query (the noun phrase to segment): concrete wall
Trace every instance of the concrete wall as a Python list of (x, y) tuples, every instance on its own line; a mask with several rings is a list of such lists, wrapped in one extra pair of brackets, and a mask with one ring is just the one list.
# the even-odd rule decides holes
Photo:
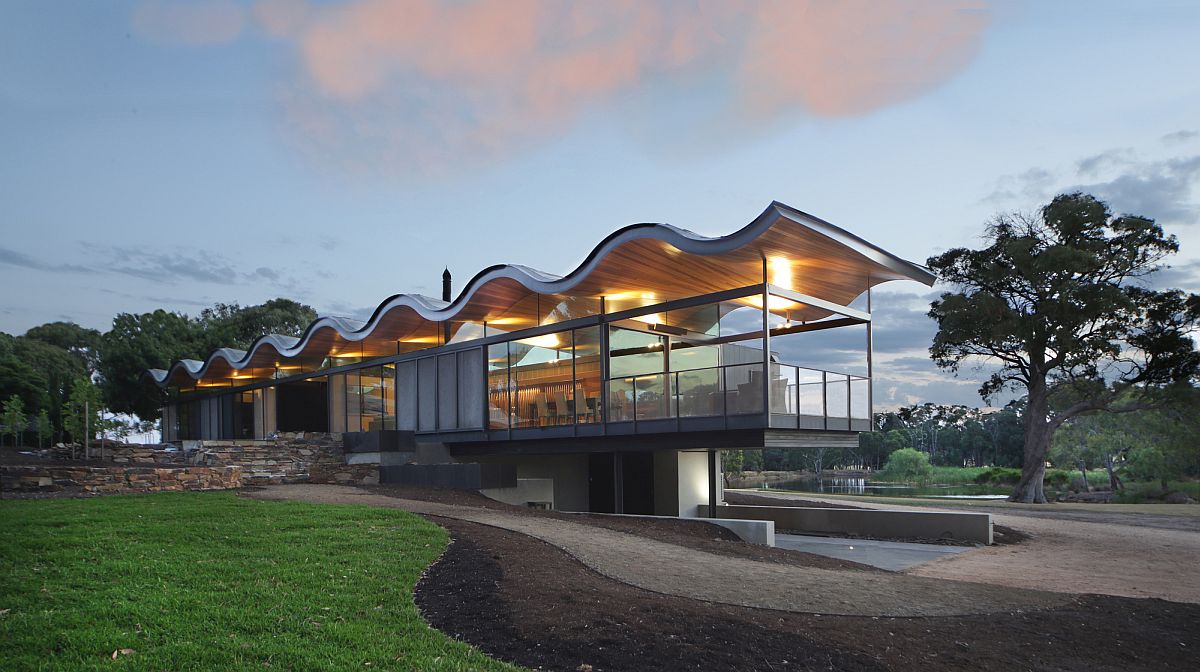
[(879, 538), (908, 539), (950, 539), (989, 544), (993, 541), (991, 514), (982, 513), (816, 508), (773, 506), (723, 505), (718, 508), (718, 517), (734, 519), (773, 520), (778, 531), (787, 531), (858, 535)]
[(587, 511), (589, 507), (588, 468), (588, 456), (584, 454), (562, 454), (564, 455), (472, 456), (469, 461), (484, 463), (493, 462), (516, 464), (518, 479), (551, 479), (553, 483), (553, 500), (557, 509), (565, 511)]
[[(694, 452), (678, 451), (678, 482), (677, 515), (688, 517), (708, 516), (707, 507), (709, 503), (709, 489), (708, 457), (707, 452)], [(705, 504), (705, 509), (699, 512), (697, 508)], [(720, 492), (718, 492), (718, 501), (720, 501)]]
[(480, 493), (495, 500), (518, 506), (526, 506), (532, 503), (548, 503), (550, 508), (554, 510), (554, 481), (550, 479), (524, 479), (518, 478), (516, 487), (480, 489)]
[(709, 502), (708, 481), (708, 464), (706, 452), (690, 452), (674, 450), (665, 450), (654, 452), (654, 485), (655, 515), (662, 516), (702, 517), (708, 515), (707, 506)]

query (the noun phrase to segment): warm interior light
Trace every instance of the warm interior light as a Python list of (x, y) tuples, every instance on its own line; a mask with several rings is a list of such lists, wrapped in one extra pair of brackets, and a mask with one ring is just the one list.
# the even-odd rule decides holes
[(605, 295), (606, 301), (621, 301), (637, 299), (642, 300), (653, 300), (657, 299), (657, 294), (653, 292), (639, 291), (633, 291), (629, 292), (619, 292)]
[(519, 317), (500, 317), (502, 318), (491, 319), (486, 321), (487, 326), (500, 325), (500, 326), (509, 325), (522, 324), (532, 322), (528, 319)]
[(553, 348), (561, 347), (561, 342), (558, 334), (553, 333), (544, 335), (532, 337), (515, 341), (519, 343), (536, 347)]
[(402, 342), (409, 343), (438, 343), (438, 336), (420, 336), (418, 337), (412, 337), (401, 339)]
[(662, 323), (662, 314), (647, 314), (633, 317), (630, 319), (650, 325), (656, 325)]
[[(770, 295), (768, 304), (771, 311), (791, 310), (797, 308), (802, 305), (780, 296)], [(742, 300), (745, 304), (760, 309), (764, 306), (761, 295), (755, 295), (743, 298)]]
[(778, 256), (768, 258), (768, 266), (770, 283), (779, 287), (790, 290), (795, 290), (793, 279), (792, 266), (791, 262), (787, 258)]

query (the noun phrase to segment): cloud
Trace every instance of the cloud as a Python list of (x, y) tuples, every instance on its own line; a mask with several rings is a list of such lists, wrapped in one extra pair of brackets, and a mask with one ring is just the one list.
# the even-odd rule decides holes
[(1035, 167), (1018, 174), (1001, 176), (997, 181), (996, 186), (992, 193), (983, 198), (983, 202), (1006, 203), (1017, 201), (1027, 202), (1042, 200), (1057, 179), (1055, 174), (1043, 168)]
[(1200, 292), (1200, 258), (1179, 264), (1174, 264), (1158, 271), (1147, 278), (1149, 285), (1157, 289), (1180, 289), (1190, 292)]
[(242, 6), (230, 0), (175, 0), (168, 2), (154, 0), (141, 3), (133, 12), (132, 27), (136, 34), (151, 42), (164, 45), (176, 45), (195, 46), (229, 42), (240, 36), (247, 23), (246, 13)]
[(1022, 173), (1004, 176), (998, 179), (992, 193), (983, 198), (983, 202), (1027, 208), (1047, 202), (1054, 194), (1080, 191), (1093, 194), (1105, 201), (1117, 212), (1141, 215), (1167, 223), (1183, 225), (1196, 223), (1200, 216), (1200, 206), (1196, 199), (1200, 178), (1200, 155), (1144, 159), (1131, 149), (1122, 148), (1110, 150), (1078, 160), (1072, 170), (1056, 171), (1040, 167), (1032, 168)]
[(1200, 137), (1200, 131), (1184, 129), (1164, 135), (1159, 139), (1164, 143), (1169, 145), (1182, 144)]
[(1095, 194), (1109, 203), (1117, 211), (1147, 216), (1155, 219), (1177, 224), (1194, 224), (1200, 216), (1200, 208), (1192, 197), (1200, 180), (1200, 155), (1189, 157), (1130, 164), (1123, 172), (1110, 180), (1072, 187), (1066, 191), (1078, 190)]
[(237, 262), (218, 254), (206, 250), (178, 249), (166, 251), (138, 246), (117, 246), (79, 243), (88, 251), (88, 265), (46, 262), (24, 253), (6, 248), (0, 248), (0, 263), (32, 270), (55, 273), (92, 274), (110, 273), (128, 276), (161, 284), (174, 284), (185, 281), (222, 285), (257, 284), (267, 283), (278, 289), (298, 294), (304, 294), (293, 275), (288, 272), (267, 267), (259, 267), (244, 273)]
[(33, 270), (53, 272), (90, 273), (94, 270), (86, 267), (70, 264), (59, 264), (42, 261), (24, 253), (0, 246), (0, 264), (4, 264)]
[(1133, 162), (1133, 150), (1126, 148), (1111, 150), (1082, 159), (1076, 163), (1077, 174), (1084, 176), (1094, 176), (1100, 173), (1105, 168), (1128, 165)]
[[(262, 0), (251, 11), (258, 30), (245, 33), (272, 40), (294, 56), (295, 77), (280, 84), (281, 107), (304, 152), (348, 169), (424, 172), (492, 160), (560, 134), (593, 109), (606, 106), (618, 117), (663, 115), (658, 92), (688, 89), (697, 123), (711, 129), (742, 128), (745, 133), (807, 113), (824, 117), (857, 116), (918, 95), (952, 78), (972, 60), (990, 18), (985, 0), (948, 0), (931, 4), (914, 0), (770, 0), (763, 2), (728, 0), (620, 0), (566, 3), (555, 0), (357, 0), (336, 4), (295, 0)], [(210, 28), (191, 35), (192, 20), (177, 20), (197, 7), (178, 10), (155, 4), (153, 30), (144, 31), (156, 40), (193, 43), (231, 39), (240, 30), (231, 10), (206, 19)], [(673, 130), (694, 145), (697, 127)]]

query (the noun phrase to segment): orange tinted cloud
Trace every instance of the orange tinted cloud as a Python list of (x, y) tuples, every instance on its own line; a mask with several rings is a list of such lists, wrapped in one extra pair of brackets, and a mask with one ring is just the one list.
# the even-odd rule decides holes
[(310, 150), (366, 164), (478, 161), (560, 133), (583, 113), (617, 102), (643, 101), (622, 107), (623, 114), (656, 114), (654, 96), (666, 89), (696, 94), (698, 114), (726, 133), (735, 125), (756, 126), (805, 113), (833, 117), (862, 114), (927, 91), (960, 71), (972, 59), (988, 20), (983, 0), (690, 0), (582, 0), (354, 0), (340, 4), (285, 0), (262, 0), (252, 10), (260, 32), (295, 50), (300, 77), (285, 86), (284, 108), (293, 125), (304, 133)]

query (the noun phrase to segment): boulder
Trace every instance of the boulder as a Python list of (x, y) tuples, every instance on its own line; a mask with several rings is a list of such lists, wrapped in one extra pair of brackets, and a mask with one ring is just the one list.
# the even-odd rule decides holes
[(1174, 491), (1167, 494), (1163, 499), (1164, 503), (1175, 504), (1193, 504), (1197, 501), (1185, 493), (1180, 491)]

